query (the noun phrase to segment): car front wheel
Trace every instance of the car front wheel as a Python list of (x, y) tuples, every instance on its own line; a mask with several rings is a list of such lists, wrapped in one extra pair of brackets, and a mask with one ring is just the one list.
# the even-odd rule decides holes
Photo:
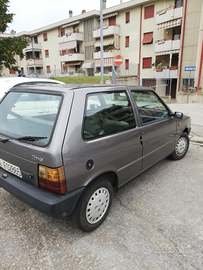
[(102, 224), (106, 217), (109, 211), (110, 207), (112, 203), (113, 195), (113, 188), (110, 182), (103, 178), (101, 178), (91, 184), (84, 192), (81, 197), (78, 203), (72, 216), (73, 225), (82, 230), (88, 232), (90, 232), (98, 228)]
[(186, 154), (188, 150), (189, 146), (189, 139), (188, 134), (184, 132), (179, 139), (176, 145), (175, 149), (173, 153), (170, 157), (175, 160), (178, 160), (183, 158)]

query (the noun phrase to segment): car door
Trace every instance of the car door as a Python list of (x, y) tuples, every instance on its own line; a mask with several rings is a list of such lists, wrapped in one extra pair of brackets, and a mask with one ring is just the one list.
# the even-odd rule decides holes
[[(115, 172), (118, 179), (118, 186), (121, 186), (128, 181), (132, 179), (141, 172), (142, 166), (142, 146), (140, 143), (140, 128), (137, 124), (137, 120), (127, 93), (125, 87), (117, 87), (110, 91), (106, 88), (88, 89), (83, 89), (83, 91), (75, 91), (73, 104), (63, 151), (66, 155), (64, 156), (65, 170), (70, 178), (69, 183), (69, 191), (77, 188), (79, 178), (82, 186), (87, 185), (90, 179), (94, 179), (100, 175), (111, 172)], [(89, 160), (93, 168), (86, 169), (86, 164)], [(79, 129), (82, 127), (82, 135)], [(75, 160), (72, 163), (71, 159)]]
[(138, 113), (140, 117), (141, 135), (142, 142), (143, 146), (143, 159), (142, 170), (146, 169), (158, 161), (169, 155), (173, 151), (175, 146), (176, 126), (176, 120), (170, 115), (170, 111), (160, 98), (156, 95), (154, 91), (149, 89), (147, 90), (141, 90), (131, 91), (134, 99), (136, 103)]

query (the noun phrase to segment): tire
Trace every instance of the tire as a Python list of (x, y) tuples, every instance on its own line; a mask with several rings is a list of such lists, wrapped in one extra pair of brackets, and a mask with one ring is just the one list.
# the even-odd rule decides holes
[(189, 146), (189, 139), (188, 134), (184, 132), (179, 139), (176, 145), (175, 149), (173, 153), (170, 157), (171, 159), (175, 160), (179, 160), (183, 158), (186, 154), (188, 150)]
[(113, 188), (110, 182), (104, 178), (100, 178), (88, 186), (82, 195), (76, 207), (72, 216), (72, 222), (75, 227), (84, 231), (90, 232), (98, 228), (103, 222), (108, 214), (112, 203), (113, 197)]

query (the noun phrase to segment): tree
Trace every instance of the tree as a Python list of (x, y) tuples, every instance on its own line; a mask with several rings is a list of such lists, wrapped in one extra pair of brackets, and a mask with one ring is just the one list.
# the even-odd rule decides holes
[[(7, 68), (11, 69), (11, 68), (16, 71), (19, 69), (16, 65), (16, 61), (14, 58), (15, 55), (19, 55), (20, 57), (24, 57), (23, 50), (28, 44), (28, 40), (24, 38), (20, 37), (9, 37), (0, 40), (0, 66), (2, 65), (6, 67)], [(8, 24), (12, 22), (14, 14), (8, 12), (9, 5), (9, 0), (0, 0), (0, 32), (4, 33), (6, 30), (8, 26)]]

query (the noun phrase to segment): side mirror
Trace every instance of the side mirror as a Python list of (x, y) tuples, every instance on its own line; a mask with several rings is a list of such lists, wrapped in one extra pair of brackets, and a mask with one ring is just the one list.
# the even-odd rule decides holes
[(183, 113), (181, 112), (175, 112), (172, 116), (176, 118), (181, 119), (183, 118)]

